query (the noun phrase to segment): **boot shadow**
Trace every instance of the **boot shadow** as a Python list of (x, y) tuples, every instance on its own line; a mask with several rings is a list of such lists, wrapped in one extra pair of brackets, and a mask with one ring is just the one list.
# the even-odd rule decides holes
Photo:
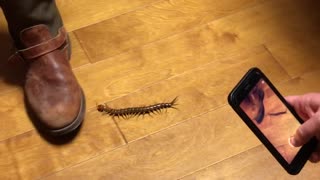
[[(1, 48), (0, 55), (0, 79), (4, 82), (2, 83), (7, 84), (10, 86), (15, 86), (22, 87), (24, 82), (24, 78), (26, 73), (26, 68), (23, 62), (13, 63), (12, 61), (12, 63), (8, 61), (9, 57), (13, 54), (14, 50), (13, 42), (8, 32), (0, 31), (0, 50)], [(0, 91), (1, 90), (6, 90), (6, 87), (1, 87)], [(7, 88), (10, 89), (10, 87)]]

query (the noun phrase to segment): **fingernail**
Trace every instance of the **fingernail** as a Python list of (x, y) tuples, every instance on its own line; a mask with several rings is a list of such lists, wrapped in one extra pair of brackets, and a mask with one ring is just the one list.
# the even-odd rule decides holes
[(296, 140), (295, 142), (294, 136), (291, 136), (289, 139), (289, 145), (293, 147), (296, 147), (297, 145)]

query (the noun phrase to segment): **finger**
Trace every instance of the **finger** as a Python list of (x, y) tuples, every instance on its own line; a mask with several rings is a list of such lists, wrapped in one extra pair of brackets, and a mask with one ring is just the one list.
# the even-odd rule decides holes
[(309, 161), (313, 163), (316, 163), (320, 161), (320, 145), (318, 142), (317, 146), (314, 151), (309, 158)]
[(318, 148), (317, 151), (313, 152), (310, 157), (309, 160), (310, 162), (315, 163), (319, 162), (320, 160), (320, 153)]
[(307, 106), (305, 106), (306, 110), (305, 110), (307, 114), (311, 117), (313, 115), (318, 111), (320, 110), (320, 93), (310, 93), (305, 95), (304, 94), (303, 98)]
[(309, 93), (302, 96), (307, 99), (305, 100), (308, 101), (310, 105), (310, 106), (314, 106), (319, 107), (320, 105), (320, 93)]
[(309, 161), (313, 163), (318, 163), (320, 160), (320, 154), (317, 152), (315, 152), (310, 156)]
[(288, 96), (284, 98), (286, 99), (286, 101), (292, 106), (300, 117), (305, 121), (311, 117), (305, 112), (305, 106), (307, 105), (305, 101), (305, 97), (304, 99), (303, 96)]
[(289, 96), (285, 98), (288, 102), (288, 103), (292, 105), (296, 110), (299, 109), (304, 113), (305, 113), (311, 117), (315, 112), (319, 110), (320, 106), (320, 93), (310, 93), (300, 96)]
[(299, 102), (301, 102), (309, 104), (313, 106), (319, 106), (320, 102), (320, 93), (307, 93), (309, 94), (305, 94), (300, 96), (296, 95), (292, 96), (286, 96), (285, 98), (289, 103), (293, 105)]
[(320, 128), (319, 123), (315, 116), (310, 119), (306, 121), (301, 125), (299, 127), (295, 133), (293, 137), (290, 138), (290, 141), (293, 146), (298, 147), (302, 146), (303, 145), (309, 141), (312, 137), (317, 136), (318, 132)]
[(301, 96), (286, 96), (285, 98), (288, 103), (294, 107), (296, 106), (298, 102), (301, 98)]

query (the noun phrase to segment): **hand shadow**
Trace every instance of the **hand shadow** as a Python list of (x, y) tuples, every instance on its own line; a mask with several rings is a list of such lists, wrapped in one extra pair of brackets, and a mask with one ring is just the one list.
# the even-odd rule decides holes
[[(7, 61), (14, 52), (14, 45), (9, 33), (5, 31), (0, 31), (0, 50), (1, 48), (0, 55), (0, 92), (4, 92), (9, 91), (17, 87), (23, 89), (26, 74), (27, 70), (27, 64), (23, 61)], [(26, 111), (31, 121), (41, 137), (47, 141), (52, 144), (59, 145), (65, 144), (71, 142), (76, 136), (80, 130), (81, 126), (73, 132), (67, 135), (59, 137), (53, 137), (43, 131), (36, 116), (31, 109), (24, 97), (24, 103)]]

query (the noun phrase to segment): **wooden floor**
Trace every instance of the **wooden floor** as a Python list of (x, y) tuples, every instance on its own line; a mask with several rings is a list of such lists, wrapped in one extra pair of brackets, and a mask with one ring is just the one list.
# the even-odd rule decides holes
[[(2, 12), (0, 16), (0, 156), (0, 179), (185, 179), (320, 179), (319, 164), (308, 163), (298, 176), (289, 176), (227, 104), (227, 95), (240, 78), (250, 67), (257, 66), (265, 72), (284, 95), (301, 94), (320, 90), (319, 78), (320, 74), (320, 2), (315, 0), (120, 0), (76, 0), (57, 0), (66, 27), (70, 34), (73, 45), (72, 67), (85, 92), (87, 101), (87, 112), (84, 124), (77, 135), (71, 142), (64, 144), (43, 137), (35, 129), (25, 109), (22, 86), (22, 68), (6, 64), (12, 46)], [(106, 103), (114, 107), (145, 105), (172, 100), (179, 95), (178, 110), (171, 109), (158, 115), (127, 119), (113, 119), (96, 111), (96, 103)]]

